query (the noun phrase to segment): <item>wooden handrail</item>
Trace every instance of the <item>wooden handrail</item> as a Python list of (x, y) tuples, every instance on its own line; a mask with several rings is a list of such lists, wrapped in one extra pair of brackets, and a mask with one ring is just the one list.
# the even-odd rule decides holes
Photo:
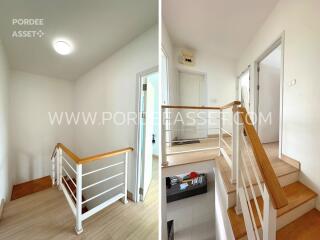
[(233, 107), (234, 106), (241, 105), (241, 102), (239, 101), (234, 101), (230, 103), (220, 107), (221, 110)]
[(244, 128), (251, 143), (254, 155), (256, 159), (257, 164), (260, 170), (261, 174), (266, 186), (271, 198), (274, 208), (278, 209), (288, 205), (288, 201), (275, 173), (273, 169), (266, 153), (262, 145), (255, 129), (253, 125), (249, 115), (244, 107), (239, 107), (238, 110), (241, 120), (244, 124)]
[(213, 107), (207, 106), (187, 106), (169, 105), (163, 105), (160, 107), (167, 109), (188, 109), (205, 110), (221, 110), (233, 107), (234, 105), (238, 105), (242, 104), (238, 101), (234, 101), (222, 106), (211, 106)]
[(132, 147), (128, 147), (126, 148), (125, 148), (117, 150), (104, 153), (93, 156), (82, 158), (79, 163), (81, 164), (91, 162), (93, 161), (102, 159), (107, 158), (118, 155), (128, 152), (130, 152), (134, 150)]
[(52, 156), (53, 158), (55, 151), (57, 148), (61, 148), (75, 163), (79, 164), (83, 164), (98, 160), (111, 157), (114, 156), (124, 153), (133, 151), (134, 149), (130, 147), (125, 148), (108, 152), (88, 157), (82, 158), (80, 158), (64, 145), (61, 143), (58, 143), (55, 147)]

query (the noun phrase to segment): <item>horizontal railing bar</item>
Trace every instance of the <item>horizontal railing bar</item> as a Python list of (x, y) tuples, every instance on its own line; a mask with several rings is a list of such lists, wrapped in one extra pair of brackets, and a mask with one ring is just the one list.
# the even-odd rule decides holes
[(75, 217), (76, 215), (76, 209), (75, 204), (68, 193), (68, 192), (64, 185), (62, 183), (62, 189), (64, 194), (71, 209), (73, 214), (74, 214)]
[(120, 193), (116, 195), (109, 199), (97, 206), (92, 209), (91, 209), (87, 212), (81, 215), (83, 221), (84, 220), (108, 206), (114, 203), (120, 199), (124, 197), (124, 194), (122, 193)]
[(215, 130), (220, 128), (218, 127), (212, 127), (208, 128), (204, 128), (190, 129), (166, 129), (165, 131), (169, 132), (176, 131), (189, 131), (187, 132), (198, 130), (205, 130), (203, 131), (211, 130)]
[(76, 184), (75, 183), (70, 176), (67, 171), (63, 166), (62, 168), (67, 175), (68, 177), (71, 181), (76, 188)]
[(227, 134), (232, 137), (232, 133), (229, 132), (223, 128), (220, 129)]
[(104, 182), (112, 179), (122, 175), (125, 173), (123, 172), (120, 173), (115, 175), (114, 175), (110, 177), (106, 178), (102, 180), (87, 186), (81, 189), (84, 190), (88, 189), (94, 186)]
[(200, 109), (207, 110), (220, 110), (220, 107), (208, 107), (202, 106), (204, 107), (198, 106), (182, 106), (166, 105), (162, 105), (162, 108), (167, 109), (195, 109), (202, 110)]
[(62, 158), (72, 170), (75, 174), (77, 174), (76, 170), (72, 167), (70, 163), (62, 156)]
[(124, 183), (120, 183), (122, 184), (119, 184), (111, 188), (107, 189), (107, 190), (100, 193), (82, 202), (82, 204), (84, 204), (102, 195), (115, 189), (123, 185), (124, 185)]
[(116, 166), (120, 165), (124, 163), (124, 161), (121, 161), (121, 162), (114, 164), (109, 165), (105, 167), (102, 167), (102, 168), (91, 171), (84, 174), (82, 174), (82, 176), (86, 176), (91, 174), (94, 173), (101, 171), (105, 169), (106, 169)]
[(198, 152), (204, 151), (213, 150), (219, 149), (219, 147), (214, 147), (210, 148), (207, 148), (197, 149), (185, 151), (182, 151), (169, 153), (165, 154), (168, 156), (172, 155), (176, 155), (185, 153)]
[(74, 195), (67, 182), (63, 176), (62, 177), (62, 178), (64, 181), (71, 194), (75, 201), (77, 201), (75, 196)]
[(221, 137), (221, 141), (225, 144), (228, 149), (228, 150), (232, 151), (232, 149), (230, 145), (222, 138)]
[(201, 138), (189, 139), (179, 140), (175, 140), (164, 142), (167, 143), (182, 142), (189, 142), (199, 140), (215, 139), (216, 139), (219, 137), (217, 136), (218, 137), (213, 137)]

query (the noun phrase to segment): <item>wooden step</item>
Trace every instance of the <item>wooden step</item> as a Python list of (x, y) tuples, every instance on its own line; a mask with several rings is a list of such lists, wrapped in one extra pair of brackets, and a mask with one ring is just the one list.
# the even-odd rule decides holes
[(11, 200), (14, 200), (31, 194), (37, 192), (42, 191), (44, 190), (52, 187), (52, 181), (50, 176), (45, 176), (47, 177), (44, 177), (26, 182), (20, 184), (14, 185), (12, 191)]
[[(296, 182), (283, 187), (285, 194), (288, 200), (288, 205), (282, 208), (277, 210), (277, 216), (278, 218), (287, 213), (297, 208), (303, 204), (317, 197), (317, 194), (300, 182)], [(229, 218), (235, 238), (239, 239), (246, 236), (246, 230), (242, 214), (238, 215), (236, 213), (234, 207), (228, 209), (228, 214)], [(251, 200), (251, 204), (256, 222), (257, 226), (261, 227), (260, 220), (259, 222), (258, 216), (255, 205), (253, 200)], [(263, 216), (263, 202), (262, 197), (258, 197), (257, 200), (260, 210)]]
[(302, 216), (281, 229), (277, 231), (277, 240), (288, 240), (286, 239), (295, 240), (300, 240), (304, 239), (309, 240), (316, 240), (320, 239), (320, 212), (316, 209), (312, 209), (312, 210)]

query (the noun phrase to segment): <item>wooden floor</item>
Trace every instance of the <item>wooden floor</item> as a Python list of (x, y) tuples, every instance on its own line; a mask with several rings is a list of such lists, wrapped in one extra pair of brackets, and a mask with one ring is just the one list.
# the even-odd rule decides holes
[(13, 200), (32, 194), (37, 192), (42, 191), (46, 189), (51, 188), (52, 184), (52, 181), (50, 176), (46, 176), (41, 178), (30, 181), (24, 183), (18, 184), (13, 186), (11, 198), (11, 200)]
[(277, 231), (277, 240), (286, 240), (290, 239), (291, 240), (316, 240), (320, 239), (320, 213), (318, 210), (314, 209), (304, 215), (283, 228)]
[(63, 193), (55, 188), (52, 188), (23, 197), (11, 202), (7, 203), (4, 210), (3, 218), (0, 222), (0, 240), (23, 240), (27, 239), (34, 240), (42, 240), (46, 239), (55, 240), (72, 240), (76, 239), (101, 240), (148, 239), (158, 239), (158, 170), (157, 162), (154, 162), (154, 166), (153, 179), (145, 201), (141, 203), (134, 203), (130, 201), (126, 205), (119, 201), (84, 221), (84, 232), (79, 236), (75, 235), (74, 228), (75, 220), (67, 201)]

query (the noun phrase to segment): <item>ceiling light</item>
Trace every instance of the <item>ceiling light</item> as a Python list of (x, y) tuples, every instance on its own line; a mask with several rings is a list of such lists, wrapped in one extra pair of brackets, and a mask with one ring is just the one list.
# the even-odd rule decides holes
[(55, 42), (54, 40), (53, 46), (56, 52), (62, 55), (66, 55), (70, 54), (73, 50), (73, 47), (71, 43), (65, 40), (56, 40)]

